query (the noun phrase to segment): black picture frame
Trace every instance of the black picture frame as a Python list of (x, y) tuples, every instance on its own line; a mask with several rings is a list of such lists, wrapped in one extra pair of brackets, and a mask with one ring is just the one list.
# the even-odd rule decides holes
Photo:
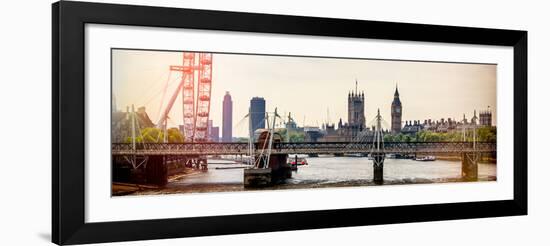
[[(76, 244), (230, 234), (384, 224), (522, 215), (527, 215), (527, 31), (507, 30), (386, 22), (230, 12), (171, 8), (63, 1), (52, 4), (52, 242), (59, 244)], [(365, 208), (219, 216), (94, 223), (85, 223), (85, 140), (84, 64), (85, 54), (85, 23), (156, 27), (183, 28), (213, 30), (360, 38), (506, 46), (513, 47), (514, 113), (514, 192), (513, 200), (508, 200)]]

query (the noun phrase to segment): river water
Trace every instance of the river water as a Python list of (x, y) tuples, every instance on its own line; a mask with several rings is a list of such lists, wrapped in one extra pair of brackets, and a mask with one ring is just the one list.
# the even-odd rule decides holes
[[(372, 185), (373, 171), (373, 161), (363, 157), (344, 157), (323, 156), (319, 157), (307, 157), (308, 166), (299, 166), (297, 171), (292, 173), (292, 178), (287, 180), (281, 185), (266, 189), (281, 189), (323, 187), (359, 185)], [(384, 184), (407, 184), (424, 183), (455, 182), (460, 181), (461, 171), (461, 162), (441, 160), (424, 162), (407, 159), (386, 159), (384, 165)], [(196, 172), (176, 180), (171, 181), (161, 193), (213, 192), (222, 191), (236, 191), (243, 190), (243, 170), (242, 165), (230, 161), (216, 160), (209, 160), (209, 169), (205, 172)], [(479, 163), (478, 168), (478, 177), (479, 181), (496, 180), (496, 164), (487, 164)]]

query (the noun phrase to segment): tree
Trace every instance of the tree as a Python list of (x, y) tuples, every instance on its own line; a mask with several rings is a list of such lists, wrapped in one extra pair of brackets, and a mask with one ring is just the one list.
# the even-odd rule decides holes
[(141, 130), (141, 134), (143, 138), (143, 142), (148, 143), (153, 143), (162, 142), (164, 137), (164, 135), (161, 129), (153, 127), (149, 127), (151, 128), (145, 128)]
[(496, 142), (497, 135), (496, 128), (497, 127), (482, 127), (477, 129), (477, 133), (478, 141), (489, 142)]
[(182, 132), (177, 128), (169, 128), (171, 129), (167, 129), (168, 141), (170, 143), (183, 143), (184, 141), (184, 136)]
[(286, 128), (278, 128), (274, 130), (276, 131), (275, 132), (279, 134), (280, 134), (280, 135), (284, 141), (286, 141), (288, 136), (287, 135), (288, 132)]
[[(465, 132), (465, 139), (462, 131), (458, 130), (447, 132), (435, 132), (423, 130), (418, 132), (415, 136), (404, 136), (401, 134), (393, 136), (393, 141), (402, 142), (410, 141), (429, 142), (457, 142), (466, 141), (470, 142), (473, 141), (473, 133), (471, 129)], [(481, 127), (476, 129), (476, 141), (485, 142), (496, 142), (496, 127)]]
[(303, 132), (290, 132), (290, 138), (289, 136), (291, 142), (304, 142), (305, 140), (305, 133)]
[[(149, 127), (141, 130), (141, 134), (134, 139), (138, 143), (159, 143), (164, 141), (164, 133), (161, 129), (154, 127)], [(170, 143), (183, 143), (185, 139), (184, 135), (180, 132), (178, 128), (168, 128), (167, 131), (167, 141)], [(128, 137), (126, 141), (129, 143), (132, 142), (132, 138)]]

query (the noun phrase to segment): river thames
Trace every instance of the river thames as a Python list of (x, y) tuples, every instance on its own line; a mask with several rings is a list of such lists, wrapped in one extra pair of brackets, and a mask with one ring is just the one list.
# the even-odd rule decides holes
[[(364, 186), (376, 185), (372, 182), (373, 174), (373, 162), (365, 157), (343, 157), (321, 156), (319, 157), (306, 157), (308, 165), (298, 166), (298, 171), (294, 171), (291, 178), (282, 183), (271, 187), (261, 188), (266, 190), (283, 189), (337, 187)], [(221, 160), (209, 160), (209, 171), (194, 171), (187, 174), (172, 178), (164, 188), (143, 190), (135, 193), (139, 195), (208, 192), (244, 191), (249, 190), (243, 187), (243, 165), (229, 161)], [(408, 159), (386, 159), (384, 165), (384, 185), (436, 183), (461, 182), (461, 161), (438, 160), (425, 162)], [(496, 164), (478, 163), (478, 181), (496, 181)]]

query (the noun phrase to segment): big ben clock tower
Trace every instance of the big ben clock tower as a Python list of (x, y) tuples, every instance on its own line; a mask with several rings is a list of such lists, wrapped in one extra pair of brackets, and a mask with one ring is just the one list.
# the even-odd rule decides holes
[(392, 134), (397, 134), (401, 132), (402, 112), (402, 107), (397, 86), (396, 84), (395, 94), (394, 92), (394, 98), (391, 107), (391, 130)]

